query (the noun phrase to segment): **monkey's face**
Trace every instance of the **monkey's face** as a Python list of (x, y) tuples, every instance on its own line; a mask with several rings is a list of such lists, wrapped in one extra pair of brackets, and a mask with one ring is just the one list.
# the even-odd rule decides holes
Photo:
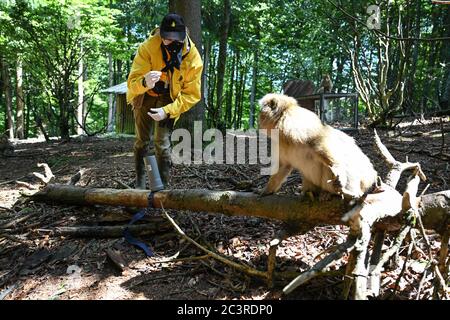
[(263, 98), (259, 100), (260, 110), (259, 119), (260, 129), (272, 129), (276, 127), (280, 119), (288, 108), (293, 106), (297, 106), (296, 100), (292, 98), (285, 95), (279, 94), (269, 93), (271, 94), (266, 94)]

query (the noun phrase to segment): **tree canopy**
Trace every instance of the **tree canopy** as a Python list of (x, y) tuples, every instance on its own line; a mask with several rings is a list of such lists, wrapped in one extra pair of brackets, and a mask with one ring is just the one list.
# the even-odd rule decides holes
[[(298, 0), (286, 2), (279, 0), (230, 0), (226, 1), (204, 0), (201, 4), (201, 27), (202, 57), (204, 61), (203, 94), (207, 125), (222, 128), (248, 128), (256, 125), (257, 99), (269, 92), (280, 92), (284, 83), (290, 79), (311, 80), (317, 87), (324, 73), (331, 74), (335, 92), (358, 92), (360, 99), (361, 120), (373, 124), (392, 125), (393, 116), (429, 113), (448, 109), (450, 86), (450, 7), (423, 0), (413, 1), (381, 1), (375, 9), (370, 1), (339, 0)], [(81, 127), (86, 134), (93, 134), (106, 131), (108, 122), (108, 96), (100, 90), (126, 80), (137, 47), (160, 22), (169, 9), (169, 3), (178, 1), (104, 0), (13, 0), (0, 2), (0, 49), (1, 67), (0, 132), (10, 131), (10, 136), (20, 137), (18, 127), (24, 127), (24, 137), (31, 137), (41, 134), (67, 139)], [(80, 109), (82, 116), (77, 118)]]

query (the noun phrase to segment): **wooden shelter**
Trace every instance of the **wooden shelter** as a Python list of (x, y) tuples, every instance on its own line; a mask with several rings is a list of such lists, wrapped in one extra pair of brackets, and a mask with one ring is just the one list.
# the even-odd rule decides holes
[(311, 95), (315, 92), (315, 87), (312, 81), (306, 80), (308, 81), (300, 80), (288, 80), (283, 86), (283, 94), (287, 95), (297, 99), (298, 102), (302, 107), (315, 112), (315, 106), (313, 100), (302, 100), (300, 103), (299, 97)]
[(359, 97), (357, 93), (317, 93), (314, 84), (308, 80), (288, 80), (283, 86), (283, 93), (296, 99), (299, 105), (316, 113), (323, 122), (343, 130), (353, 130), (358, 129), (358, 119), (359, 115), (358, 111)]
[(135, 134), (134, 117), (131, 105), (127, 104), (126, 99), (127, 86), (127, 82), (124, 82), (101, 91), (105, 93), (115, 94), (114, 104), (115, 124), (115, 133)]

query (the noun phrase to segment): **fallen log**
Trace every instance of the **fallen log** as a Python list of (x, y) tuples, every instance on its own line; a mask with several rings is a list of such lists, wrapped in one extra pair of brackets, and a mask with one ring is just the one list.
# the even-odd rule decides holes
[[(129, 231), (134, 235), (144, 236), (149, 235), (153, 235), (158, 233), (165, 232), (171, 230), (171, 226), (167, 223), (164, 223), (160, 221), (154, 221), (153, 223), (149, 223), (137, 225), (133, 225), (129, 226), (128, 225), (118, 226), (85, 226), (63, 227), (57, 227), (53, 229), (48, 230), (56, 235), (86, 238), (113, 238), (122, 237), (124, 230), (128, 227)], [(43, 229), (39, 229), (42, 231)]]
[[(151, 194), (149, 190), (94, 188), (83, 188), (74, 186), (51, 184), (32, 196), (31, 200), (39, 202), (51, 202), (82, 206), (99, 205), (104, 205), (134, 207), (148, 207), (150, 194), (150, 205), (155, 208), (189, 210), (198, 212), (221, 213), (231, 216), (250, 216), (273, 219), (301, 225), (303, 230), (307, 226), (312, 227), (319, 224), (343, 225), (342, 217), (349, 209), (346, 203), (337, 197), (335, 197), (328, 201), (312, 201), (308, 198), (302, 198), (294, 196), (273, 195), (261, 197), (251, 192), (221, 191), (213, 191), (200, 189), (180, 190), (165, 190)], [(426, 195), (421, 197), (420, 210), (425, 228), (440, 231), (448, 228), (450, 212), (449, 207), (450, 190)], [(382, 230), (395, 230), (400, 228), (403, 223), (402, 216), (398, 214), (401, 210), (402, 195), (391, 188), (384, 192), (370, 195), (371, 206), (372, 210), (385, 213), (389, 217), (377, 223), (376, 227)]]

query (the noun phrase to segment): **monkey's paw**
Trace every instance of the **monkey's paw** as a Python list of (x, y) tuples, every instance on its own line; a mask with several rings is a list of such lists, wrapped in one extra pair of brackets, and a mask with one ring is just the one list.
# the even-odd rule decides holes
[(267, 193), (266, 188), (254, 188), (253, 190), (253, 194), (254, 193), (258, 195), (258, 198), (260, 198), (273, 194), (273, 193), (268, 192)]
[(311, 191), (302, 191), (300, 194), (301, 198), (305, 198), (306, 197), (312, 202), (314, 202), (315, 198), (316, 198), (313, 192)]
[(324, 190), (320, 191), (319, 196), (319, 200), (320, 202), (325, 201), (330, 201), (332, 199), (333, 195), (333, 194), (326, 191), (322, 191)]
[(342, 193), (343, 187), (343, 183), (342, 185), (341, 178), (340, 180), (338, 173), (337, 175), (336, 173), (334, 178), (327, 181), (331, 186), (335, 193), (338, 194)]

